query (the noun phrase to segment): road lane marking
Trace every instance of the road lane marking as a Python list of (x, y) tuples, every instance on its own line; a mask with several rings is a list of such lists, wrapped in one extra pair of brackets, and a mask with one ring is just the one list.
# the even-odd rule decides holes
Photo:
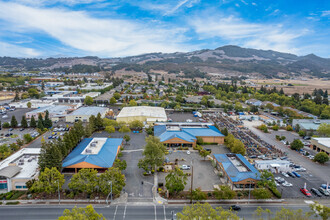
[(123, 219), (125, 219), (126, 213), (127, 204), (125, 204), (124, 215), (123, 214)]
[(166, 220), (166, 216), (165, 205), (163, 205), (164, 211), (164, 219)]
[(116, 215), (118, 206), (117, 204), (115, 211), (113, 220), (115, 220)]
[(155, 220), (157, 220), (156, 207), (155, 203), (154, 205), (154, 208)]

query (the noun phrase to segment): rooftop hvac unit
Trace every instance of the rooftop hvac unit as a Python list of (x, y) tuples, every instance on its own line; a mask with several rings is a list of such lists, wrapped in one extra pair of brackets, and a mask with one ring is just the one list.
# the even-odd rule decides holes
[(85, 152), (87, 153), (91, 153), (93, 152), (89, 149), (86, 149)]
[(31, 162), (32, 160), (32, 158), (28, 159), (28, 162)]
[(19, 165), (24, 165), (24, 162), (20, 162), (20, 163), (17, 164)]

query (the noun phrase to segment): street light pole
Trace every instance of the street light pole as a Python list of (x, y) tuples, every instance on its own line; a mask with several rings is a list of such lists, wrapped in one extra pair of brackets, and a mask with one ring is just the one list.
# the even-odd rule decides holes
[(111, 194), (111, 204), (112, 202), (112, 181), (109, 181), (109, 182), (111, 189), (111, 190), (107, 197), (106, 202), (108, 206), (108, 199)]
[(59, 205), (60, 203), (60, 191), (59, 184), (59, 180), (55, 181), (58, 183), (58, 193)]
[(249, 190), (249, 194), (248, 203), (250, 203), (250, 199), (251, 185), (251, 181), (249, 181), (250, 185)]
[(192, 205), (192, 198), (193, 184), (193, 163), (194, 159), (193, 161), (192, 159), (191, 164), (192, 171), (191, 176), (191, 189), (190, 202)]

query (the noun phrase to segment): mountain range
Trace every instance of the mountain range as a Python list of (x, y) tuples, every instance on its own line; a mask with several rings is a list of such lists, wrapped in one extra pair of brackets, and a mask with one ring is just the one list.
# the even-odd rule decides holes
[(293, 54), (278, 52), (270, 50), (260, 50), (244, 48), (231, 45), (216, 48), (215, 50), (207, 49), (190, 52), (162, 53), (153, 53), (127, 57), (117, 58), (100, 58), (92, 56), (84, 57), (52, 58), (43, 59), (31, 58), (22, 58), (0, 57), (0, 69), (8, 71), (24, 71), (34, 70), (53, 71), (76, 72), (116, 71), (124, 69), (127, 70), (150, 72), (158, 70), (176, 74), (184, 73), (186, 77), (202, 77), (208, 74), (221, 74), (226, 76), (235, 75), (254, 75), (267, 78), (280, 77), (286, 78), (294, 76), (305, 76), (330, 77), (330, 58), (322, 58), (312, 54), (304, 56), (298, 56)]

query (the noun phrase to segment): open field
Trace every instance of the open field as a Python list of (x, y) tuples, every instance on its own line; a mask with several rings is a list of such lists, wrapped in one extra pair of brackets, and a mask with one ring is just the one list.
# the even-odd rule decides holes
[[(263, 80), (249, 80), (254, 83), (259, 87), (268, 85), (272, 87), (275, 86), (279, 89), (279, 88), (283, 88), (284, 92), (289, 95), (297, 92), (298, 93), (300, 94), (308, 92), (308, 93), (312, 93), (312, 92), (315, 88), (325, 90), (330, 90), (330, 82), (325, 80), (320, 79), (316, 79), (296, 80), (291, 80), (271, 79), (267, 79)], [(288, 84), (292, 84), (294, 86), (288, 86)]]

